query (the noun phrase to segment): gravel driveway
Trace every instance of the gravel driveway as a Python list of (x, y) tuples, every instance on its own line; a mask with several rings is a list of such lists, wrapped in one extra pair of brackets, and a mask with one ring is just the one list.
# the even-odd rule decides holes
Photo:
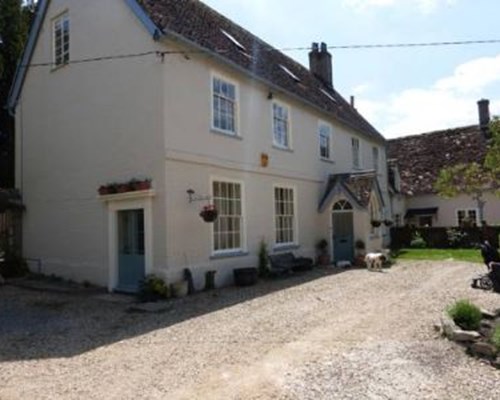
[(462, 349), (438, 336), (432, 327), (447, 305), (459, 298), (468, 298), (485, 308), (500, 309), (500, 295), (469, 288), (470, 277), (485, 270), (482, 265), (453, 262), (401, 262), (385, 273), (374, 273), (363, 270), (349, 270), (339, 273), (324, 269), (278, 281), (265, 282), (250, 288), (230, 288), (170, 302), (168, 310), (154, 315), (127, 311), (128, 304), (106, 301), (95, 296), (69, 295), (36, 292), (9, 286), (0, 288), (0, 399), (303, 399), (498, 399), (500, 391), (500, 371), (465, 355)]

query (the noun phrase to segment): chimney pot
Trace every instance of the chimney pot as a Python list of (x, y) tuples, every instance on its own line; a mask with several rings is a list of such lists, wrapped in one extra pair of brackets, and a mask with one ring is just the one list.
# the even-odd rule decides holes
[(323, 84), (329, 88), (333, 89), (332, 64), (332, 57), (328, 50), (327, 44), (323, 42), (321, 44), (321, 51), (318, 43), (312, 43), (312, 48), (309, 54), (310, 70), (313, 74), (323, 82)]
[(479, 125), (480, 128), (484, 136), (488, 139), (489, 139), (490, 135), (489, 129), (490, 117), (489, 104), (489, 100), (487, 99), (482, 99), (478, 101)]
[(355, 108), (355, 96), (351, 95), (350, 98), (350, 104), (352, 108)]

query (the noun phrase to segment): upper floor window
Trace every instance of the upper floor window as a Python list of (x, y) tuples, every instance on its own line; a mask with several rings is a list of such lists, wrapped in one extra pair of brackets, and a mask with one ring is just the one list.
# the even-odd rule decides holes
[(352, 153), (353, 167), (357, 169), (361, 168), (360, 159), (360, 142), (358, 138), (352, 138)]
[(331, 160), (332, 158), (331, 150), (332, 138), (332, 129), (330, 125), (325, 123), (320, 122), (319, 127), (319, 144), (320, 156), (322, 159)]
[(372, 150), (373, 165), (373, 169), (377, 172), (379, 171), (379, 151), (378, 147), (373, 147)]
[(282, 148), (290, 149), (290, 130), (289, 109), (287, 106), (274, 102), (273, 103), (273, 140), (275, 145)]
[(212, 127), (225, 133), (233, 135), (237, 135), (237, 88), (235, 84), (227, 81), (219, 77), (213, 77), (212, 82), (212, 91), (213, 95), (212, 102), (212, 112), (213, 118), (212, 123)]
[(68, 64), (70, 57), (70, 25), (68, 12), (65, 12), (55, 19), (53, 21), (53, 62), (56, 67), (61, 65)]

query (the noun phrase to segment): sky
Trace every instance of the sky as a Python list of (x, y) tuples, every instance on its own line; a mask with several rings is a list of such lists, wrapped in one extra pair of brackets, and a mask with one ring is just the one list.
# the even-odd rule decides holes
[[(483, 98), (489, 99), (491, 115), (500, 115), (500, 43), (478, 45), (390, 49), (332, 49), (334, 88), (347, 99), (354, 94), (357, 109), (387, 138), (391, 138), (473, 124), (478, 122), (477, 101)], [(325, 42), (329, 45), (341, 45), (459, 41), (500, 39), (500, 1), (495, 0), (239, 0), (202, 0), (210, 6), (277, 48), (308, 47), (313, 42)], [(285, 52), (308, 68), (308, 50)]]

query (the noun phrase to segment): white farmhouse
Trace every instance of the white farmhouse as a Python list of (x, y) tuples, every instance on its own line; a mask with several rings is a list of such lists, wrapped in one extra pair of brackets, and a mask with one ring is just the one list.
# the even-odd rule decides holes
[[(185, 268), (191, 269), (197, 289), (202, 287), (206, 270), (216, 270), (216, 285), (231, 284), (233, 268), (255, 266), (260, 242), (265, 240), (271, 253), (291, 251), (298, 255), (315, 256), (315, 245), (321, 238), (328, 240), (331, 262), (353, 259), (355, 242), (362, 239), (368, 250), (380, 249), (388, 238), (385, 224), (375, 228), (370, 221), (389, 219), (385, 139), (333, 87), (331, 56), (325, 44), (312, 44), (309, 70), (197, 0), (40, 0), (36, 17), (8, 103), (17, 120), (17, 185), (27, 209), (23, 219), (24, 257), (40, 262), (42, 272), (108, 286), (109, 290), (134, 291), (143, 275), (153, 273), (166, 277), (171, 282), (181, 279)], [(213, 223), (204, 222), (199, 214), (204, 207), (214, 205), (219, 215)]]

